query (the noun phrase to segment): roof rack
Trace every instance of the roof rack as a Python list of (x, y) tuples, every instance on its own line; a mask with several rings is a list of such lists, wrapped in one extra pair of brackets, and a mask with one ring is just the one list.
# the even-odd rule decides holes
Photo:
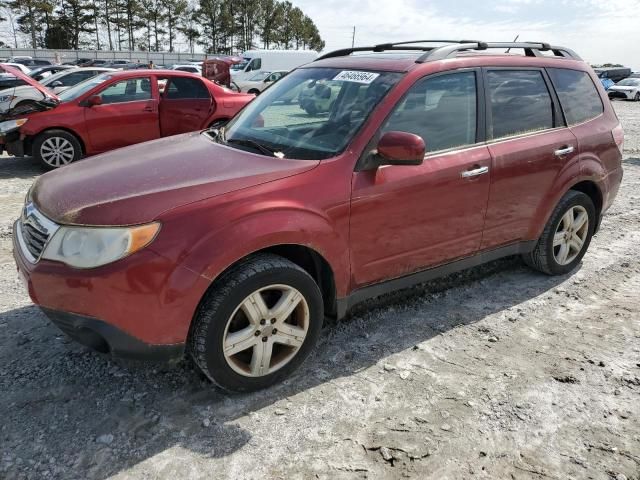
[[(345, 56), (355, 52), (418, 51), (426, 52), (416, 59), (416, 63), (441, 60), (452, 57), (459, 51), (482, 51), (490, 49), (523, 49), (525, 56), (539, 57), (544, 56), (542, 52), (551, 52), (557, 57), (582, 60), (575, 52), (565, 47), (551, 45), (544, 42), (487, 42), (475, 40), (416, 40), (400, 42), (388, 43), (365, 47), (346, 48), (330, 52), (319, 57), (315, 60)], [(429, 44), (447, 44), (445, 45), (431, 45)]]

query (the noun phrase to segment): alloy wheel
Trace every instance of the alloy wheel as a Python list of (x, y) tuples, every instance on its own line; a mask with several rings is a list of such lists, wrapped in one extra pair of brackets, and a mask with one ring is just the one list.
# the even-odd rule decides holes
[(577, 205), (572, 207), (563, 215), (554, 235), (553, 244), (553, 252), (555, 260), (559, 265), (565, 265), (569, 264), (576, 259), (582, 250), (588, 235), (589, 227), (589, 218), (586, 210), (582, 205)]
[(57, 168), (68, 164), (72, 162), (75, 156), (75, 150), (70, 141), (62, 137), (54, 137), (56, 136), (45, 139), (40, 148), (40, 155), (43, 161), (49, 166)]
[(309, 328), (310, 320), (309, 307), (305, 298), (298, 290), (288, 285), (276, 284), (261, 288), (246, 297), (234, 311), (228, 320), (223, 337), (223, 353), (228, 365), (238, 374), (250, 377), (258, 377), (270, 374), (283, 367), (293, 359), (303, 344)]

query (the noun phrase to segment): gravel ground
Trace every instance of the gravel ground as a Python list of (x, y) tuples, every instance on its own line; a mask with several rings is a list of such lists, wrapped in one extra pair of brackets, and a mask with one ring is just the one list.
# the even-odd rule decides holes
[(17, 277), (11, 257), (11, 223), (18, 215), (28, 186), (40, 170), (29, 161), (4, 158), (0, 160), (0, 479), (83, 479), (340, 478), (547, 478), (640, 479), (640, 219), (640, 104), (615, 102), (627, 134), (624, 186), (579, 269), (569, 276), (551, 278), (528, 270), (517, 259), (508, 259), (380, 301), (353, 314), (349, 320), (325, 327), (319, 348), (293, 377), (282, 384), (256, 394), (230, 395), (217, 391), (186, 362), (173, 368), (154, 365), (117, 363), (72, 343), (31, 304)]

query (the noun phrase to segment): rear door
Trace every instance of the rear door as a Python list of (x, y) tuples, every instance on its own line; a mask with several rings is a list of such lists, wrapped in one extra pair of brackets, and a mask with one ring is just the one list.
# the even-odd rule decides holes
[(154, 78), (148, 77), (138, 77), (114, 81), (96, 93), (102, 100), (102, 104), (85, 108), (85, 123), (92, 146), (93, 151), (100, 152), (158, 138), (160, 137), (158, 110), (157, 89)]
[(565, 125), (557, 99), (544, 70), (533, 68), (489, 68), (484, 70), (486, 90), (487, 138), (492, 159), (491, 188), (481, 249), (487, 249), (528, 239), (536, 213), (553, 187), (556, 179), (562, 170), (574, 166), (578, 161), (578, 147), (576, 138)]
[(204, 123), (213, 111), (215, 104), (208, 89), (202, 80), (196, 77), (187, 77), (178, 76), (167, 78), (167, 82), (163, 90), (159, 108), (160, 114), (160, 130), (163, 137), (197, 130), (204, 127)]

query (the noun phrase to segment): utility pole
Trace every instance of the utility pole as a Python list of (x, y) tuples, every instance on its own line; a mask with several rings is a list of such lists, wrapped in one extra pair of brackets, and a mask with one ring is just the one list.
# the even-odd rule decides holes
[(352, 39), (352, 48), (354, 48), (355, 40), (356, 27), (355, 24), (353, 28)]

